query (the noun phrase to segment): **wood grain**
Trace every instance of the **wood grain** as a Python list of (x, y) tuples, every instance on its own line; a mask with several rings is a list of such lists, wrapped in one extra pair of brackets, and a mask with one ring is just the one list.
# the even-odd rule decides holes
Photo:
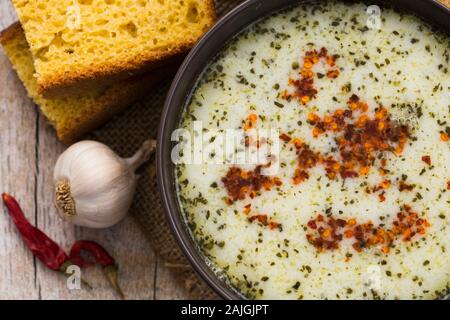
[[(63, 221), (56, 215), (53, 203), (53, 185), (52, 180), (53, 168), (59, 154), (64, 150), (64, 146), (57, 141), (53, 131), (46, 123), (45, 119), (40, 117), (38, 129), (38, 164), (39, 172), (37, 182), (37, 225), (48, 233), (50, 237), (58, 241), (64, 248), (68, 248), (77, 239), (87, 239), (94, 240), (102, 244), (117, 260), (120, 266), (120, 276), (123, 289), (129, 299), (151, 299), (154, 295), (154, 281), (155, 257), (144, 236), (132, 218), (128, 217), (118, 225), (108, 229), (98, 230), (76, 227)], [(88, 269), (84, 275), (96, 289), (91, 291), (81, 290), (67, 290), (66, 282), (63, 276), (58, 277), (41, 265), (37, 263), (37, 273), (38, 285), (43, 299), (112, 299), (116, 298), (100, 269), (96, 268)]]
[[(37, 112), (31, 102), (27, 99), (26, 94), (4, 55), (0, 55), (0, 127), (2, 131), (0, 137), (0, 180), (1, 192), (8, 192), (12, 193), (21, 200), (21, 204), (28, 218), (34, 221), (36, 208), (34, 200), (34, 195), (37, 172), (35, 162), (36, 155), (35, 140)], [(32, 299), (38, 298), (37, 279), (35, 272), (33, 257), (23, 246), (16, 234), (15, 227), (10, 223), (10, 219), (2, 209), (0, 216), (0, 297), (6, 299), (14, 299), (28, 297)], [(0, 1), (0, 27), (3, 28), (16, 19), (13, 10), (7, 1)], [(22, 108), (28, 108), (28, 113), (22, 112)], [(19, 184), (21, 189), (16, 189)]]
[[(0, 192), (9, 192), (19, 200), (28, 218), (67, 250), (76, 239), (91, 239), (103, 244), (116, 259), (120, 266), (120, 275), (122, 288), (128, 299), (153, 299), (155, 295), (155, 280), (156, 258), (146, 239), (130, 216), (116, 226), (105, 230), (93, 230), (75, 227), (56, 216), (53, 205), (52, 174), (55, 161), (64, 148), (57, 140), (52, 129), (27, 97), (26, 93), (3, 52), (0, 49), (0, 127), (2, 131), (0, 137)], [(65, 277), (48, 270), (25, 249), (3, 206), (0, 210), (0, 299), (115, 299), (116, 297), (99, 268), (88, 269), (83, 275), (93, 286), (95, 290), (68, 290)], [(0, 26), (2, 30), (17, 19), (10, 1), (0, 1)]]
[[(0, 52), (0, 192), (9, 192), (19, 199), (27, 217), (64, 247), (68, 249), (75, 239), (91, 239), (103, 244), (112, 254), (120, 265), (121, 284), (126, 295), (131, 299), (185, 299), (191, 297), (189, 292), (174, 276), (178, 269), (169, 268), (156, 257), (147, 240), (133, 219), (129, 217), (116, 226), (105, 230), (93, 230), (75, 227), (58, 218), (53, 207), (52, 172), (55, 161), (64, 148), (57, 140), (52, 129), (27, 97), (26, 93), (1, 49)], [(95, 290), (68, 290), (64, 276), (48, 270), (25, 249), (5, 210), (0, 208), (0, 299), (116, 299), (100, 269), (96, 268), (89, 269), (82, 275), (94, 285)], [(17, 19), (10, 1), (2, 0), (0, 4), (0, 29), (4, 28)], [(442, 1), (450, 7), (450, 0)]]

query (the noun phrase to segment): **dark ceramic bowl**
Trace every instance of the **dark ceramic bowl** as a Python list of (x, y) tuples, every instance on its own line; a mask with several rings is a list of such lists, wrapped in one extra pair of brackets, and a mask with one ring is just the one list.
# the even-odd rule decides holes
[[(222, 297), (226, 299), (244, 299), (242, 295), (223, 280), (218, 277), (207, 264), (193, 239), (182, 215), (177, 198), (174, 173), (175, 167), (171, 160), (171, 151), (174, 145), (171, 141), (171, 134), (179, 125), (181, 116), (198, 77), (213, 57), (222, 50), (225, 43), (250, 24), (263, 17), (288, 6), (310, 1), (288, 0), (248, 0), (237, 7), (225, 16), (208, 32), (203, 36), (184, 61), (174, 79), (166, 100), (161, 119), (158, 136), (157, 161), (158, 181), (161, 199), (163, 203), (169, 224), (182, 250), (200, 276)], [(439, 2), (431, 0), (389, 0), (389, 4), (412, 12), (450, 34), (450, 10)], [(382, 1), (370, 1), (370, 4), (384, 2)]]

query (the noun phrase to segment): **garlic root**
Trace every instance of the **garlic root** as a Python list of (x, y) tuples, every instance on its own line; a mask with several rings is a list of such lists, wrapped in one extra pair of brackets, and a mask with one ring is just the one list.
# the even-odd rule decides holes
[(95, 228), (105, 228), (113, 225), (120, 221), (127, 213), (132, 202), (137, 183), (136, 169), (149, 159), (156, 148), (156, 140), (146, 140), (139, 150), (130, 158), (121, 158), (107, 146), (95, 141), (82, 141), (73, 145), (61, 154), (55, 166), (54, 172), (55, 194), (55, 202), (59, 215), (77, 225)]

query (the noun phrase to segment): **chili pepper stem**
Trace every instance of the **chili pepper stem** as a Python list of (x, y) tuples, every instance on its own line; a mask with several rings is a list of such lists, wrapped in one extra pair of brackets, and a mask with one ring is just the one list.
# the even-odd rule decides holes
[(119, 285), (118, 280), (118, 267), (115, 265), (104, 266), (103, 270), (111, 285), (121, 299), (125, 300), (125, 296)]
[(104, 274), (105, 274), (114, 290), (115, 290), (121, 299), (124, 299), (125, 297), (119, 285), (118, 280), (118, 267), (114, 260), (104, 248), (97, 243), (93, 241), (85, 240), (79, 240), (73, 244), (69, 255), (71, 262), (76, 264), (81, 267), (86, 266), (89, 262), (81, 256), (82, 251), (85, 251), (89, 253), (95, 258), (96, 262), (102, 266)]
[(80, 280), (83, 285), (84, 286), (89, 290), (93, 290), (93, 288), (89, 282), (83, 278), (80, 279)]

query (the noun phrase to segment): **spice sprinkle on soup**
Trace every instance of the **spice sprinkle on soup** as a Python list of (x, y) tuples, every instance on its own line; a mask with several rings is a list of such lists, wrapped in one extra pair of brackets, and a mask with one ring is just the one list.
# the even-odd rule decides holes
[[(385, 7), (381, 8), (381, 27), (377, 29), (367, 27), (366, 5), (335, 2), (302, 5), (278, 12), (251, 25), (228, 43), (221, 53), (210, 63), (200, 78), (185, 110), (180, 126), (195, 136), (193, 126), (194, 121), (201, 121), (205, 145), (227, 130), (277, 129), (279, 152), (275, 155), (279, 166), (275, 174), (267, 175), (264, 169), (271, 164), (214, 163), (215, 153), (206, 154), (212, 161), (199, 164), (177, 164), (176, 175), (179, 201), (192, 235), (208, 262), (247, 298), (258, 299), (430, 299), (447, 293), (450, 287), (450, 147), (450, 78), (449, 73), (450, 43), (448, 38), (415, 16)], [(238, 148), (260, 147), (268, 141), (246, 137)]]

